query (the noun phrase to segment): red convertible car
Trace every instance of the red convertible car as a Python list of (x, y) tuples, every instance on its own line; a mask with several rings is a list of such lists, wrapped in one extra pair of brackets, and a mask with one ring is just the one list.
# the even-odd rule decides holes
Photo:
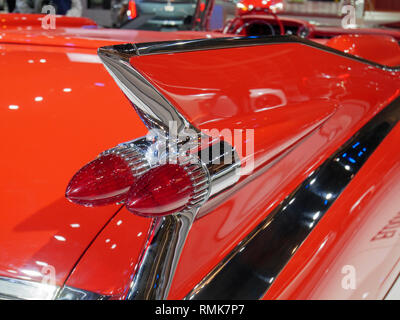
[(400, 51), (399, 46), (400, 32), (392, 29), (358, 29), (318, 28), (304, 21), (276, 17), (243, 15), (228, 23), (223, 30), (213, 32), (206, 30), (212, 5), (212, 0), (196, 12), (192, 31), (166, 33), (149, 31), (101, 29), (88, 19), (57, 17), (55, 29), (43, 30), (39, 15), (0, 15), (1, 118), (2, 150), (0, 177), (1, 203), (0, 246), (0, 299), (391, 299), (400, 270), (400, 156), (396, 151), (400, 141)]

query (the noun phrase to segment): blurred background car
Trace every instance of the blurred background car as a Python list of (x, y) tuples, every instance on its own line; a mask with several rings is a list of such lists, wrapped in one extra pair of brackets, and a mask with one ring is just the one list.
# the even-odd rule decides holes
[[(191, 19), (195, 15), (196, 1), (192, 0), (79, 0), (0, 0), (0, 13), (14, 12), (27, 13), (41, 13), (41, 6), (52, 3), (57, 9), (57, 13), (69, 16), (81, 16), (89, 18), (95, 21), (97, 25), (104, 27), (115, 27), (131, 29), (140, 29), (170, 31), (179, 30), (186, 30), (196, 22)], [(340, 26), (343, 16), (342, 9), (344, 5), (354, 5), (357, 9), (357, 25), (365, 24), (371, 26), (383, 25), (393, 28), (391, 24), (400, 21), (400, 1), (392, 0), (216, 0), (212, 8), (207, 9), (211, 11), (210, 20), (210, 29), (223, 29), (227, 22), (240, 15), (257, 14), (263, 14), (266, 8), (280, 17), (288, 17), (305, 20), (314, 25), (323, 26)], [(198, 9), (205, 8), (206, 1), (202, 0), (202, 7)], [(64, 4), (72, 9), (63, 10)], [(63, 4), (57, 6), (57, 1)], [(25, 8), (23, 12), (21, 6)]]
[(61, 15), (71, 16), (78, 17), (82, 16), (82, 0), (7, 0), (7, 11), (10, 13), (45, 13), (42, 11), (44, 6), (51, 5), (55, 9), (55, 13)]
[(126, 29), (133, 29), (165, 31), (187, 30), (190, 29), (192, 20), (196, 7), (197, 0), (112, 0), (111, 13), (112, 25), (115, 27), (120, 27)]

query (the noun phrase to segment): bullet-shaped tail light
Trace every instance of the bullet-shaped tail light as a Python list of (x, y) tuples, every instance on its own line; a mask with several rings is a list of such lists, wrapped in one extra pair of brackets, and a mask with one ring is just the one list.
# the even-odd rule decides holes
[(209, 179), (207, 170), (199, 164), (187, 163), (189, 164), (167, 164), (156, 167), (148, 171), (133, 183), (128, 195), (125, 205), (129, 211), (140, 216), (153, 217), (159, 217), (191, 209), (194, 205), (199, 205), (206, 200), (209, 194)]
[(68, 200), (74, 203), (90, 207), (124, 202), (131, 186), (141, 174), (143, 174), (148, 168), (147, 162), (134, 144), (125, 143), (102, 153), (95, 159), (80, 169), (73, 177), (68, 184), (65, 195)]

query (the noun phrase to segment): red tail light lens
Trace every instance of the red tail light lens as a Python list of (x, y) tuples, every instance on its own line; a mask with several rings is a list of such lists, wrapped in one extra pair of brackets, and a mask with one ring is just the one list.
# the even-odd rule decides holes
[(179, 160), (179, 164), (167, 164), (149, 169), (150, 164), (148, 158), (149, 146), (147, 140), (142, 138), (131, 142), (124, 143), (102, 153), (98, 158), (81, 168), (73, 177), (67, 186), (66, 197), (71, 202), (86, 206), (98, 206), (124, 202), (128, 210), (140, 216), (157, 217), (192, 209), (202, 204), (208, 198), (210, 191), (210, 181), (208, 169), (202, 164), (196, 156), (191, 155)]
[(123, 201), (126, 197), (127, 192), (135, 180), (130, 167), (125, 160), (118, 156), (113, 154), (109, 154), (98, 158), (86, 165), (77, 172), (71, 180), (66, 191), (66, 196), (70, 201), (81, 205), (90, 206), (105, 205)]
[(148, 165), (141, 154), (130, 143), (120, 145), (103, 153), (97, 158), (80, 169), (73, 177), (69, 183), (66, 190), (66, 198), (70, 201), (74, 203), (86, 206), (95, 206), (112, 204), (122, 202), (125, 200), (130, 187), (135, 181), (137, 177), (144, 173), (148, 169)]
[(129, 192), (126, 202), (126, 206), (128, 210), (137, 215), (151, 217), (163, 216), (172, 213), (182, 211), (189, 202), (194, 191), (193, 187), (193, 183), (188, 173), (183, 166), (175, 164), (168, 164), (154, 168), (143, 175), (133, 184)]

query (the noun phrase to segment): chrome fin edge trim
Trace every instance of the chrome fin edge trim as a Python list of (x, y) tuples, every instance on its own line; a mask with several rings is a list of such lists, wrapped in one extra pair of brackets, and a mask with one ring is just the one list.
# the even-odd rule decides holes
[(133, 106), (148, 129), (158, 129), (168, 133), (168, 127), (171, 121), (177, 124), (177, 133), (189, 128), (198, 132), (177, 110), (142, 74), (132, 67), (129, 61), (130, 57), (136, 55), (136, 51), (133, 45), (128, 44), (126, 45), (119, 45), (99, 48), (98, 54), (105, 67), (120, 88), (131, 102)]
[[(195, 51), (211, 50), (255, 46), (273, 44), (298, 43), (347, 58), (358, 61), (365, 64), (388, 71), (400, 71), (400, 65), (396, 66), (389, 66), (380, 64), (324, 45), (311, 40), (292, 35), (285, 35), (281, 36), (269, 36), (231, 37), (211, 38), (187, 40), (169, 41), (154, 42), (130, 44), (125, 44), (107, 47), (103, 47), (114, 51), (114, 54), (118, 54), (128, 59), (133, 56), (176, 53)], [(99, 52), (103, 49), (100, 47)]]

